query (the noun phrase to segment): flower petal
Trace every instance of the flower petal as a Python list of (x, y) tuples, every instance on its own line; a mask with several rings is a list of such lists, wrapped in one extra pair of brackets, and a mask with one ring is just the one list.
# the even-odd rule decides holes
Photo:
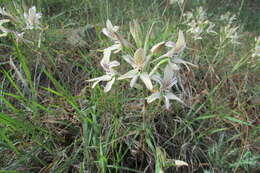
[(183, 32), (180, 30), (179, 31), (178, 39), (175, 46), (168, 52), (164, 55), (161, 57), (171, 57), (175, 55), (175, 54), (179, 54), (186, 46), (186, 42), (185, 41)]
[(171, 41), (167, 41), (165, 44), (166, 47), (171, 47), (172, 48), (176, 46), (176, 43)]
[(123, 38), (123, 36), (116, 32), (112, 33), (116, 36), (115, 37), (114, 41), (116, 41), (120, 43), (121, 45), (121, 46), (129, 48), (130, 47), (132, 47), (133, 49), (133, 47), (128, 41)]
[(180, 69), (180, 68), (177, 64), (173, 63), (170, 61), (169, 60), (169, 65), (170, 65), (173, 71), (179, 71)]
[(185, 104), (181, 99), (174, 94), (170, 92), (167, 92), (165, 95), (165, 97), (169, 99), (170, 100), (174, 100), (178, 101), (183, 104)]
[(120, 43), (120, 47), (114, 51), (115, 54), (121, 51), (121, 45)]
[(137, 75), (133, 77), (130, 82), (130, 86), (131, 88), (136, 84), (138, 77), (138, 75)]
[(36, 17), (38, 21), (42, 16), (42, 13), (36, 13)]
[[(118, 53), (122, 48), (121, 43), (117, 43), (105, 49), (108, 49), (112, 51), (114, 51), (114, 53)], [(115, 40), (115, 42), (116, 42), (116, 41)]]
[(111, 80), (111, 76), (109, 75), (103, 75), (103, 76), (95, 78), (88, 80), (86, 81), (90, 82), (95, 81), (92, 86), (93, 89), (99, 82), (103, 81), (107, 81)]
[(180, 53), (186, 46), (186, 44), (183, 32), (180, 30), (179, 29), (178, 39), (174, 48), (176, 53)]
[(100, 62), (101, 65), (104, 70), (108, 70), (107, 69), (109, 65), (110, 58), (111, 54), (111, 50), (110, 49), (106, 49), (105, 48), (104, 53), (102, 60)]
[(113, 34), (106, 28), (103, 28), (102, 31), (102, 33), (108, 37), (113, 40), (115, 39)]
[(163, 47), (165, 43), (164, 41), (162, 42), (160, 42), (156, 44), (152, 47), (150, 51), (154, 54), (155, 53), (159, 53)]
[(124, 80), (122, 79), (132, 78), (137, 75), (138, 71), (137, 69), (134, 69), (122, 75), (117, 79), (120, 80)]
[(174, 58), (170, 60), (174, 63), (184, 64), (189, 71), (191, 69), (187, 66), (190, 65), (194, 67), (198, 67), (197, 66), (187, 61), (183, 60), (179, 58)]
[(114, 32), (118, 32), (119, 28), (119, 26), (113, 26), (113, 30)]
[(120, 65), (121, 64), (117, 61), (111, 61), (109, 64), (109, 68), (112, 68)]
[(188, 163), (185, 162), (180, 160), (175, 160), (175, 163), (176, 167), (187, 166), (188, 166)]
[(96, 88), (94, 87), (100, 82), (102, 81), (100, 80), (98, 80), (94, 82), (92, 86), (92, 88)]
[(161, 95), (160, 92), (155, 92), (157, 93), (154, 93), (148, 97), (147, 98), (147, 103), (150, 103), (157, 99), (159, 99)]
[(39, 27), (37, 25), (41, 24), (39, 23), (39, 19), (41, 18), (41, 13), (36, 13), (36, 8), (37, 7), (33, 6), (28, 10), (28, 14), (26, 13), (24, 13), (25, 20), (27, 27), (26, 25), (26, 29), (33, 29), (34, 27), (37, 28)]
[(170, 89), (171, 88), (175, 85), (177, 84), (177, 79), (178, 78), (174, 77), (169, 81), (169, 85), (166, 87)]
[(129, 55), (125, 55), (124, 57), (123, 55), (124, 60), (128, 63), (134, 68), (136, 68), (136, 66), (134, 62), (134, 58), (133, 57)]
[(114, 28), (110, 20), (108, 19), (107, 18), (106, 24), (107, 28), (109, 31), (113, 31), (114, 29)]
[(169, 99), (165, 96), (164, 95), (165, 101), (166, 110), (167, 109), (171, 108), (170, 107), (170, 103)]
[(88, 82), (99, 81), (107, 81), (111, 80), (111, 76), (109, 75), (105, 75), (95, 78), (87, 80)]
[(161, 79), (160, 75), (153, 75), (152, 77), (152, 81), (153, 80), (160, 84), (161, 86), (162, 84), (162, 77)]
[(34, 6), (32, 6), (29, 10), (28, 14), (29, 12), (29, 16), (30, 16), (34, 17), (36, 14), (36, 7)]
[(153, 86), (148, 73), (146, 72), (144, 72), (140, 74), (140, 77), (141, 79), (149, 90), (152, 90), (153, 88)]
[(115, 77), (113, 77), (112, 80), (107, 83), (104, 89), (104, 93), (105, 92), (111, 91), (109, 90), (111, 89), (113, 84), (114, 84), (115, 80)]

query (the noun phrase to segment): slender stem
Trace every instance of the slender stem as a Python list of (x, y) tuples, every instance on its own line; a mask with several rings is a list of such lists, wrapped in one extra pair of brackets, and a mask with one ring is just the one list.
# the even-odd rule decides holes
[[(147, 103), (145, 98), (144, 101), (142, 113), (142, 117), (143, 123), (142, 122), (143, 131), (145, 128), (145, 126), (147, 118), (146, 119), (147, 113)], [(145, 92), (144, 95), (145, 97)]]
[(244, 0), (242, 0), (241, 4), (239, 9), (238, 16), (240, 16), (244, 3)]
[(182, 21), (183, 16), (186, 3), (186, 1), (184, 0), (183, 4), (181, 4), (178, 2), (179, 7), (181, 11), (180, 21)]
[(159, 67), (161, 65), (167, 62), (168, 62), (168, 58), (163, 60), (162, 60), (157, 64), (155, 66), (149, 74), (149, 76), (152, 76), (156, 71)]

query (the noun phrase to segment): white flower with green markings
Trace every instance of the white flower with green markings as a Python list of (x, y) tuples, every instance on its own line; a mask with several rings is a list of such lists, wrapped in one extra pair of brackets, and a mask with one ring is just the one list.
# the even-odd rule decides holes
[(174, 94), (172, 92), (172, 87), (177, 84), (177, 79), (174, 75), (174, 72), (171, 66), (168, 64), (165, 69), (164, 72), (164, 76), (162, 79), (160, 75), (154, 75), (152, 76), (152, 80), (153, 80), (159, 84), (160, 86), (159, 90), (148, 97), (147, 98), (147, 102), (150, 103), (156, 100), (157, 99), (164, 98), (165, 102), (166, 109), (169, 109), (170, 107), (170, 100), (176, 100), (184, 104), (184, 102), (178, 97)]
[(171, 48), (168, 52), (160, 57), (161, 58), (168, 57), (172, 58), (170, 57), (174, 57), (179, 54), (186, 48), (186, 44), (184, 36), (184, 33), (180, 30), (179, 29), (178, 38), (176, 44), (173, 42), (166, 42), (165, 46), (166, 44), (166, 46)]
[(24, 15), (24, 17), (26, 25), (25, 29), (39, 29), (40, 27), (40, 18), (43, 16), (41, 15), (43, 14), (39, 13), (36, 12), (36, 8), (37, 7), (33, 6), (28, 10), (28, 13), (25, 12)]
[(99, 82), (103, 81), (107, 82), (107, 83), (104, 89), (104, 93), (105, 92), (111, 91), (110, 90), (116, 79), (117, 72), (113, 68), (118, 66), (121, 64), (117, 61), (110, 61), (111, 50), (109, 49), (105, 49), (104, 52), (104, 56), (100, 63), (102, 67), (106, 74), (100, 77), (94, 78), (87, 81), (90, 82), (94, 82), (92, 86), (93, 89)]
[(196, 40), (203, 39), (202, 36), (205, 34), (203, 33), (213, 34), (217, 34), (214, 30), (215, 24), (208, 20), (206, 11), (201, 7), (199, 7), (197, 8), (191, 12), (188, 12), (184, 14), (184, 16), (186, 19), (185, 23), (189, 26), (189, 28), (186, 32), (191, 33), (192, 37)]
[(188, 70), (190, 70), (188, 66), (188, 65), (195, 66), (195, 67), (197, 66), (180, 58), (179, 57), (180, 53), (186, 48), (186, 44), (183, 32), (180, 30), (179, 29), (178, 38), (178, 39), (176, 43), (170, 41), (166, 42), (161, 42), (155, 45), (151, 50), (152, 52), (156, 52), (160, 49), (163, 44), (168, 47), (170, 47), (170, 50), (166, 53), (153, 61), (156, 61), (161, 60), (165, 58), (169, 58), (170, 60), (171, 65), (177, 67), (174, 69), (179, 69), (177, 65), (178, 64), (184, 64)]
[(145, 71), (144, 71), (147, 64), (150, 58), (149, 57), (145, 55), (144, 49), (140, 48), (139, 49), (138, 48), (134, 54), (134, 57), (133, 57), (129, 55), (123, 56), (123, 57), (127, 63), (129, 63), (133, 68), (133, 69), (118, 78), (120, 80), (131, 78), (130, 87), (133, 87), (136, 83), (139, 77), (141, 77), (140, 78), (148, 89), (151, 90), (152, 90), (153, 86), (148, 73)]
[(115, 53), (117, 53), (121, 51), (124, 46), (127, 47), (131, 47), (131, 44), (126, 40), (118, 33), (119, 29), (119, 26), (113, 26), (110, 20), (107, 20), (106, 23), (106, 28), (103, 28), (102, 30), (103, 34), (110, 38), (114, 43), (113, 45), (107, 48), (108, 49), (109, 49)]

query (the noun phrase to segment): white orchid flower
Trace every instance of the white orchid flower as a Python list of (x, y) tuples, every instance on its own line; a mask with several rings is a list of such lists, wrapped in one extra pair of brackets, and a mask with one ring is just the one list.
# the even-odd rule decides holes
[[(170, 58), (170, 62), (172, 65), (176, 67), (176, 63), (177, 64), (184, 64), (188, 70), (190, 70), (188, 66), (189, 65), (197, 67), (197, 66), (178, 57), (179, 54), (183, 51), (186, 46), (186, 44), (183, 32), (180, 30), (178, 35), (178, 39), (176, 43), (170, 41), (166, 42), (164, 42), (165, 46), (172, 48), (165, 54), (154, 60), (155, 61), (156, 61), (160, 60), (164, 58)], [(162, 45), (160, 44), (163, 44), (163, 42), (159, 43), (158, 42), (158, 47)], [(174, 68), (176, 69), (178, 68)]]
[(102, 30), (103, 34), (110, 38), (114, 43), (115, 44), (106, 49), (109, 49), (115, 53), (117, 53), (121, 51), (124, 46), (126, 47), (130, 47), (133, 46), (118, 33), (119, 29), (119, 26), (113, 26), (110, 20), (107, 20), (106, 23), (106, 28), (103, 28)]
[(208, 20), (206, 11), (201, 7), (197, 8), (194, 11), (185, 13), (184, 16), (186, 17), (186, 21), (185, 22), (189, 27), (190, 28), (186, 31), (189, 33), (191, 33), (192, 37), (196, 40), (200, 40), (204, 38), (202, 36), (205, 34), (203, 33), (213, 34), (217, 34), (213, 29), (215, 25), (215, 24)]
[(28, 10), (28, 13), (24, 13), (24, 17), (26, 25), (26, 28), (24, 29), (39, 29), (40, 27), (40, 23), (39, 19), (41, 18), (42, 14), (40, 13), (36, 13), (36, 8), (37, 7), (33, 6)]
[(88, 82), (92, 82), (95, 81), (92, 86), (93, 89), (98, 83), (102, 81), (106, 81), (107, 83), (104, 89), (104, 93), (105, 92), (111, 91), (110, 90), (116, 79), (117, 72), (113, 69), (115, 67), (120, 65), (121, 64), (117, 61), (110, 61), (111, 50), (109, 49), (105, 49), (104, 52), (104, 56), (100, 63), (102, 67), (106, 73), (106, 74), (100, 77), (95, 78), (88, 80)]
[(119, 26), (113, 26), (110, 20), (107, 20), (106, 23), (106, 28), (103, 28), (102, 31), (105, 35), (114, 41), (117, 40), (117, 37), (115, 33), (117, 33), (119, 29)]
[(144, 69), (146, 65), (149, 60), (149, 57), (146, 56), (144, 50), (145, 49), (140, 48), (138, 49), (137, 49), (133, 57), (129, 55), (123, 56), (123, 57), (127, 63), (129, 63), (133, 68), (133, 70), (131, 70), (125, 74), (119, 77), (118, 79), (121, 80), (129, 78), (132, 78), (130, 83), (130, 87), (133, 87), (136, 83), (139, 77), (141, 77), (140, 78), (148, 89), (151, 90), (152, 90), (153, 86), (148, 73), (144, 71)]
[(175, 55), (178, 54), (182, 52), (186, 46), (186, 44), (183, 32), (180, 29), (178, 35), (178, 39), (176, 43), (177, 44), (171, 44), (174, 42), (168, 42), (167, 46), (171, 47), (171, 49), (165, 54), (160, 57), (160, 58), (169, 57), (177, 56)]
[(7, 23), (11, 20), (7, 19), (2, 19), (4, 20), (0, 20), (0, 29), (2, 32), (0, 35), (0, 37), (4, 37), (7, 36), (8, 33), (11, 32), (11, 31), (1, 25), (5, 24), (3, 23)]
[(174, 77), (174, 72), (171, 66), (168, 64), (165, 69), (164, 72), (164, 76), (162, 79), (160, 75), (154, 75), (152, 76), (152, 80), (157, 81), (155, 82), (159, 83), (160, 87), (159, 91), (158, 91), (147, 97), (147, 102), (150, 103), (156, 100), (157, 99), (164, 98), (165, 102), (166, 109), (169, 109), (170, 107), (170, 100), (176, 100), (184, 104), (184, 102), (178, 97), (174, 94), (172, 93), (171, 88), (175, 85), (177, 84), (177, 79), (178, 78)]

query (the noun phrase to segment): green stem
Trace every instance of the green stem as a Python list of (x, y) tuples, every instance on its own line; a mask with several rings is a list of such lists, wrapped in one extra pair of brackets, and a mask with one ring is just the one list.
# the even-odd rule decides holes
[(163, 60), (162, 60), (157, 64), (156, 65), (149, 74), (149, 76), (152, 76), (159, 67), (161, 65), (167, 62), (168, 62), (168, 58), (167, 58)]
[(238, 16), (240, 16), (244, 3), (244, 0), (242, 0), (241, 4), (239, 9)]

